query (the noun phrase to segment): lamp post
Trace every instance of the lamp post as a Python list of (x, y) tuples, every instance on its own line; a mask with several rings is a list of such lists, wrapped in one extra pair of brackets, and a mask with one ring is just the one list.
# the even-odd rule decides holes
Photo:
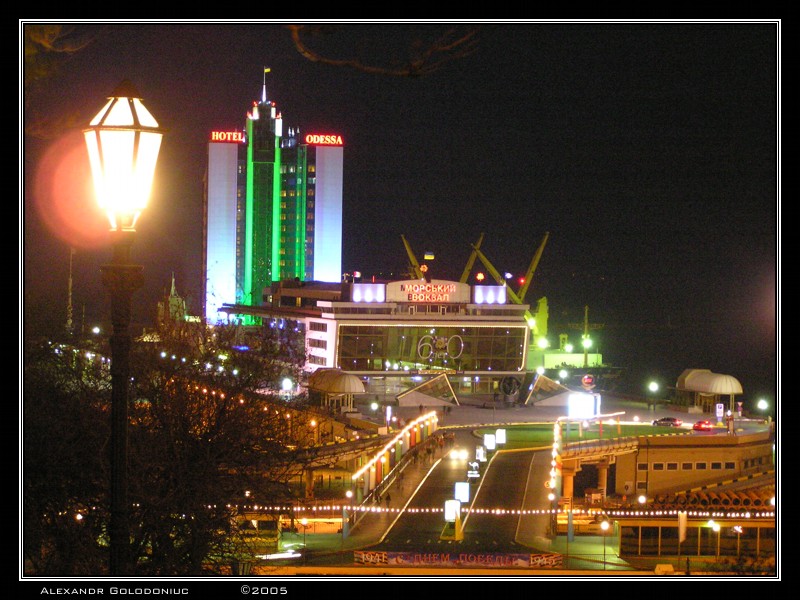
[(656, 402), (656, 396), (659, 390), (659, 385), (656, 381), (651, 381), (648, 385), (648, 389), (651, 394), (652, 402), (653, 409), (655, 412)]
[(141, 97), (132, 84), (125, 79), (112, 93), (103, 109), (94, 117), (84, 132), (98, 205), (108, 215), (113, 249), (112, 263), (101, 267), (103, 285), (110, 291), (112, 331), (110, 338), (112, 395), (111, 404), (111, 461), (110, 554), (109, 571), (111, 575), (127, 575), (130, 568), (130, 547), (127, 490), (127, 455), (128, 391), (130, 380), (130, 346), (131, 296), (143, 283), (143, 267), (130, 263), (130, 250), (135, 234), (135, 222), (149, 199), (158, 154), (163, 133), (154, 118), (141, 102)]
[(737, 559), (740, 555), (740, 537), (743, 530), (741, 526), (737, 525), (733, 527), (733, 528), (737, 535)]
[(344, 546), (344, 541), (349, 533), (349, 515), (347, 511), (348, 505), (352, 502), (353, 494), (352, 490), (348, 490), (345, 492), (346, 502), (342, 509), (342, 528), (341, 526), (342, 534), (342, 551)]
[(603, 520), (600, 525), (603, 532), (603, 569), (606, 570), (606, 540), (607, 532), (610, 526), (608, 520)]
[(721, 526), (712, 519), (708, 521), (708, 525), (712, 531), (717, 533), (716, 552), (716, 561), (719, 562), (720, 552), (720, 536)]
[(305, 565), (307, 561), (306, 536), (306, 532), (308, 524), (308, 518), (301, 518), (300, 523), (303, 528), (303, 564)]

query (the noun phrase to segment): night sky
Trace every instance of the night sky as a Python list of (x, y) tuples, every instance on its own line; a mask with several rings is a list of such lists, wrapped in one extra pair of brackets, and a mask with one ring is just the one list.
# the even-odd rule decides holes
[[(646, 378), (656, 378), (669, 388), (684, 368), (705, 368), (739, 378), (748, 401), (761, 397), (774, 401), (779, 390), (779, 244), (780, 22), (645, 22), (479, 23), (474, 51), (418, 78), (383, 75), (310, 62), (296, 51), (286, 29), (277, 23), (73, 23), (73, 40), (93, 38), (85, 48), (69, 55), (41, 54), (52, 68), (20, 97), (21, 119), (20, 263), (26, 313), (58, 323), (66, 322), (69, 247), (74, 246), (74, 321), (94, 324), (109, 312), (98, 268), (110, 258), (103, 220), (94, 209), (81, 131), (122, 78), (132, 80), (158, 122), (167, 129), (150, 207), (140, 220), (133, 258), (145, 267), (146, 285), (135, 297), (135, 319), (147, 324), (174, 271), (178, 289), (198, 315), (201, 286), (203, 178), (209, 131), (242, 129), (251, 103), (260, 97), (264, 66), (270, 67), (266, 93), (282, 113), (285, 127), (299, 127), (302, 133), (336, 133), (344, 136), (344, 271), (401, 274), (409, 262), (400, 236), (405, 234), (419, 258), (428, 250), (436, 254), (429, 264), (433, 278), (457, 280), (480, 233), (485, 233), (482, 249), (499, 271), (523, 274), (546, 231), (550, 236), (526, 299), (549, 298), (551, 343), (581, 319), (586, 304), (600, 350), (608, 363), (629, 367), (631, 389), (642, 392)], [(339, 24), (313, 44), (329, 55), (390, 63), (415, 37), (443, 31), (444, 24)], [(23, 134), (23, 120), (28, 131), (33, 123), (48, 136)]]

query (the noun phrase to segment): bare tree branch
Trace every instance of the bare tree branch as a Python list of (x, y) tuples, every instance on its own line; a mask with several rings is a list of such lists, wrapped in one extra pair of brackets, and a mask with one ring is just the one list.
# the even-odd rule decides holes
[(449, 62), (468, 56), (476, 50), (478, 43), (478, 26), (465, 28), (450, 26), (442, 32), (437, 31), (433, 39), (412, 38), (407, 57), (391, 57), (386, 59), (388, 64), (368, 63), (356, 57), (336, 58), (310, 47), (308, 40), (341, 32), (347, 30), (329, 26), (297, 25), (287, 25), (286, 27), (298, 52), (310, 61), (332, 66), (349, 68), (366, 73), (403, 77), (417, 77), (433, 73)]

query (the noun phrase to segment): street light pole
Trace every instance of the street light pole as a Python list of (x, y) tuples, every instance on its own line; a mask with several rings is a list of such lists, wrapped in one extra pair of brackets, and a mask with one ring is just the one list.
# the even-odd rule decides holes
[(130, 375), (130, 355), (131, 337), (129, 331), (131, 316), (131, 300), (133, 292), (143, 285), (143, 266), (130, 264), (130, 249), (133, 239), (133, 232), (115, 232), (113, 259), (112, 264), (101, 267), (103, 285), (109, 290), (111, 298), (112, 332), (110, 337), (111, 353), (111, 380), (112, 386), (111, 409), (111, 463), (110, 568), (111, 574), (129, 575), (129, 523), (127, 473), (128, 421), (128, 402)]
[(601, 528), (603, 532), (603, 569), (606, 570), (606, 540), (607, 532), (609, 528), (609, 523), (606, 519), (601, 522)]
[(307, 518), (301, 518), (300, 523), (303, 528), (303, 565), (307, 564), (307, 558), (306, 537), (306, 533), (308, 522)]
[(135, 225), (150, 196), (157, 158), (163, 134), (154, 118), (141, 102), (141, 96), (127, 79), (113, 91), (104, 107), (95, 116), (84, 133), (98, 205), (108, 215), (113, 248), (112, 263), (101, 268), (102, 280), (110, 295), (112, 330), (110, 338), (111, 354), (111, 435), (110, 538), (109, 574), (114, 575), (130, 575), (131, 571), (127, 461), (128, 429), (128, 399), (130, 380), (130, 346), (131, 300), (133, 293), (143, 285), (143, 267), (130, 263), (130, 250), (135, 234)]
[(352, 490), (347, 490), (345, 494), (346, 499), (346, 503), (342, 507), (342, 528), (341, 549), (344, 550), (344, 542), (345, 538), (348, 534), (349, 524), (349, 515), (347, 511), (350, 502), (352, 502), (353, 493)]

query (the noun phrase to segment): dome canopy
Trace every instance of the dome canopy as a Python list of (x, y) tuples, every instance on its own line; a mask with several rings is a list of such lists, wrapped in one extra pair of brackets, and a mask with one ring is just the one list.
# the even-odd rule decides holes
[(357, 376), (346, 373), (339, 369), (319, 369), (309, 376), (308, 383), (308, 387), (313, 390), (333, 394), (361, 394), (366, 392), (363, 383)]
[(742, 394), (743, 392), (740, 382), (734, 377), (730, 375), (714, 373), (706, 369), (687, 369), (680, 376), (677, 383), (677, 388), (685, 390), (710, 394), (725, 395), (731, 395)]

